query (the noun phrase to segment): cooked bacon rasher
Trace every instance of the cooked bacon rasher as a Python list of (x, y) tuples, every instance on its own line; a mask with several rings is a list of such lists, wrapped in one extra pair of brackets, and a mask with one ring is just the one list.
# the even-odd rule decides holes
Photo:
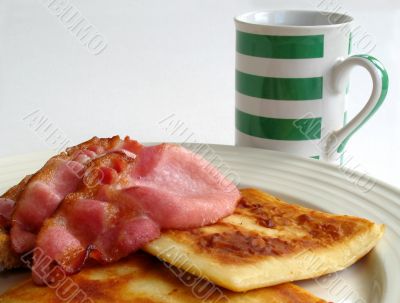
[(80, 270), (88, 258), (104, 263), (114, 262), (128, 255), (159, 236), (162, 229), (186, 229), (211, 224), (233, 212), (240, 197), (238, 189), (207, 161), (199, 156), (177, 145), (167, 144), (146, 147), (128, 138), (122, 140), (117, 137), (102, 139), (95, 138), (73, 148), (49, 160), (44, 167), (27, 181), (16, 202), (12, 217), (11, 239), (16, 252), (23, 253), (34, 249), (32, 272), (35, 282), (39, 284), (45, 283), (48, 275), (55, 266), (62, 269), (66, 274), (73, 274)]
[(11, 223), (11, 240), (12, 246), (16, 253), (23, 253), (29, 251), (35, 246), (36, 236), (45, 220), (52, 215), (67, 194), (74, 192), (83, 176), (86, 165), (91, 160), (97, 157), (112, 151), (119, 150), (125, 151), (130, 154), (137, 152), (141, 147), (141, 145), (128, 137), (122, 140), (117, 136), (110, 138), (99, 138), (95, 137), (90, 140), (71, 148), (64, 152), (48, 160), (46, 164), (28, 180), (22, 184), (18, 185), (19, 196), (16, 201)]

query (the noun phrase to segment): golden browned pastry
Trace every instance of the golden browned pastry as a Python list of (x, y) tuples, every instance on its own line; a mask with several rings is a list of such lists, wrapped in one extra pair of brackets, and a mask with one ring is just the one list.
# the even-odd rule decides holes
[(50, 287), (41, 287), (34, 284), (30, 279), (21, 285), (0, 296), (0, 302), (14, 303), (35, 302), (50, 303), (65, 302), (75, 303), (82, 302), (89, 303), (93, 302), (104, 303), (116, 302), (123, 303), (148, 303), (152, 302), (169, 303), (221, 303), (226, 302), (239, 303), (262, 303), (266, 302), (273, 303), (326, 303), (326, 301), (317, 298), (303, 289), (292, 284), (284, 284), (273, 287), (260, 289), (243, 293), (237, 293), (218, 287), (214, 284), (174, 268), (170, 268), (155, 258), (139, 252), (118, 262), (104, 266), (89, 266), (76, 275), (58, 281)]
[(275, 285), (282, 283), (316, 277), (343, 269), (351, 265), (370, 251), (384, 233), (384, 226), (357, 217), (334, 215), (286, 203), (275, 197), (255, 189), (241, 189), (242, 198), (234, 214), (213, 225), (184, 231), (171, 230), (163, 233), (161, 237), (145, 246), (145, 250), (161, 259), (196, 275), (204, 277), (218, 285), (234, 291), (243, 291)]

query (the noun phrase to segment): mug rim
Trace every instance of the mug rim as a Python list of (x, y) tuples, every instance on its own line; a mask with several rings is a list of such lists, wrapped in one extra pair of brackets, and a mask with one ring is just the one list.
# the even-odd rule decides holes
[[(298, 28), (299, 29), (328, 28), (334, 28), (344, 26), (353, 22), (354, 18), (347, 14), (342, 14), (328, 11), (318, 10), (310, 10), (288, 9), (267, 9), (263, 10), (259, 10), (242, 13), (233, 17), (236, 24), (265, 27), (272, 27), (292, 29)], [(344, 21), (342, 22), (327, 24), (300, 25), (271, 22), (267, 23), (258, 22), (246, 19), (260, 13), (288, 13), (295, 14), (304, 13), (319, 14), (323, 16), (334, 16), (339, 18), (344, 18)]]

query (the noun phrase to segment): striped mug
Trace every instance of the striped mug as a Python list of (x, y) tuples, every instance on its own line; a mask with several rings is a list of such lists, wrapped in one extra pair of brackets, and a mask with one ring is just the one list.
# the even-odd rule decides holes
[[(388, 75), (378, 60), (368, 55), (349, 55), (351, 47), (351, 25), (353, 20), (350, 16), (333, 13), (314, 11), (286, 11), (261, 11), (242, 14), (235, 18), (236, 30), (236, 109), (235, 120), (237, 145), (257, 147), (281, 151), (333, 162), (339, 160), (345, 146), (352, 134), (360, 128), (381, 105), (386, 95), (388, 87)], [(346, 123), (345, 103), (350, 69), (360, 65), (370, 73), (373, 85), (371, 96), (361, 111), (350, 121)]]

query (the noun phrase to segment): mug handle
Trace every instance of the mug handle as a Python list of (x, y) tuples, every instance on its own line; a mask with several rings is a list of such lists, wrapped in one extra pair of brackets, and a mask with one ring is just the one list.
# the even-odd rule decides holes
[(360, 66), (366, 69), (370, 73), (373, 84), (372, 92), (367, 103), (357, 115), (343, 127), (329, 134), (326, 139), (325, 154), (328, 158), (333, 155), (334, 152), (341, 153), (351, 136), (376, 112), (383, 102), (387, 94), (388, 88), (388, 75), (385, 68), (383, 66), (376, 58), (368, 55), (353, 55), (339, 62), (333, 69), (333, 89), (338, 93), (342, 92), (346, 89), (348, 77), (351, 70), (356, 66)]

